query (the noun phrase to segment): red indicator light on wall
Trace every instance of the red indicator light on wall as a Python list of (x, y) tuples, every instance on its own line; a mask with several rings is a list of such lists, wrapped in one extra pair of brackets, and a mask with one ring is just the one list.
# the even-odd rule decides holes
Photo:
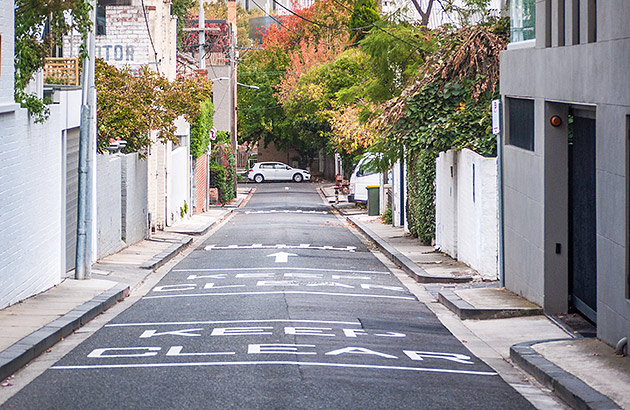
[(555, 127), (560, 127), (558, 126), (562, 125), (562, 120), (560, 116), (555, 115), (551, 117), (550, 121), (551, 125)]

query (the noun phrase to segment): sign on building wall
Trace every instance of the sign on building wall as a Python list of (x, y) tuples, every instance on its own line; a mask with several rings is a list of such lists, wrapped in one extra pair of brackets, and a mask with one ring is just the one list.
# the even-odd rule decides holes
[(498, 135), (501, 131), (500, 114), (500, 101), (501, 100), (497, 99), (492, 101), (491, 109), (492, 115), (492, 131), (494, 135)]

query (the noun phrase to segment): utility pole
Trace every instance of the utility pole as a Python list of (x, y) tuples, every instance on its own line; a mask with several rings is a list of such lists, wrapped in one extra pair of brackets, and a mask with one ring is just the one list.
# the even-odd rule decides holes
[(236, 52), (237, 32), (236, 9), (236, 0), (228, 0), (228, 21), (230, 29), (230, 106), (231, 110), (230, 121), (230, 138), (235, 160), (235, 169), (233, 175), (233, 183), (234, 195), (237, 196), (237, 187), (236, 168), (238, 165), (238, 153), (237, 130), (237, 108), (236, 104), (237, 100), (237, 88), (236, 84), (237, 80), (236, 65)]
[(205, 56), (205, 20), (204, 1), (200, 0), (199, 7), (198, 26), (199, 32), (198, 30), (199, 60), (199, 69), (203, 71), (206, 67)]

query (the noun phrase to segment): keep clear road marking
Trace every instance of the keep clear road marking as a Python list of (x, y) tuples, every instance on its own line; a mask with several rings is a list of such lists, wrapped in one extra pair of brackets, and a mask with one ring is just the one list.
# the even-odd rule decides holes
[(327, 272), (350, 273), (379, 274), (390, 275), (390, 272), (384, 271), (351, 270), (336, 269), (318, 268), (290, 267), (261, 267), (257, 268), (202, 268), (180, 269), (173, 269), (172, 272), (209, 272), (240, 271), (250, 271), (273, 270), (283, 270), (306, 271), (323, 271)]
[(275, 257), (275, 263), (287, 263), (288, 261), (288, 257), (291, 256), (298, 256), (297, 254), (284, 252), (279, 252), (268, 255), (266, 256), (269, 257)]
[(233, 292), (211, 293), (189, 294), (177, 294), (153, 296), (146, 296), (142, 299), (158, 299), (171, 298), (194, 297), (219, 296), (244, 296), (267, 295), (276, 294), (289, 295), (293, 294), (300, 295), (341, 296), (363, 298), (375, 298), (388, 299), (409, 300), (416, 301), (416, 298), (411, 296), (395, 296), (371, 294), (355, 294), (347, 293), (325, 292), (297, 291), (268, 291), (264, 292)]
[(299, 319), (301, 320), (283, 319), (264, 319), (262, 320), (236, 320), (214, 321), (197, 321), (175, 322), (156, 322), (134, 323), (110, 324), (105, 325), (105, 327), (117, 327), (150, 326), (173, 325), (190, 325), (213, 324), (229, 324), (248, 323), (246, 324), (255, 323), (307, 323), (330, 324), (362, 326), (360, 322), (335, 321), (313, 320), (307, 320)]
[(243, 361), (241, 362), (207, 362), (185, 363), (149, 363), (127, 364), (80, 365), (52, 366), (51, 369), (64, 370), (97, 369), (136, 368), (182, 367), (211, 366), (238, 366), (261, 365), (283, 365), (311, 367), (326, 367), (387, 370), (396, 370), (437, 373), (444, 373), (468, 375), (491, 376), (498, 376), (496, 372), (431, 368), (378, 365), (314, 362), (290, 361)]

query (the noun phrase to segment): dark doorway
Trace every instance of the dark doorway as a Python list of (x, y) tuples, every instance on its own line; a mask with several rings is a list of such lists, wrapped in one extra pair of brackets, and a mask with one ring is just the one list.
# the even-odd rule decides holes
[(597, 277), (596, 254), (596, 198), (595, 147), (596, 129), (595, 112), (575, 109), (571, 111), (573, 122), (569, 121), (570, 126), (569, 131), (569, 278), (570, 302), (573, 307), (593, 322), (597, 320)]

